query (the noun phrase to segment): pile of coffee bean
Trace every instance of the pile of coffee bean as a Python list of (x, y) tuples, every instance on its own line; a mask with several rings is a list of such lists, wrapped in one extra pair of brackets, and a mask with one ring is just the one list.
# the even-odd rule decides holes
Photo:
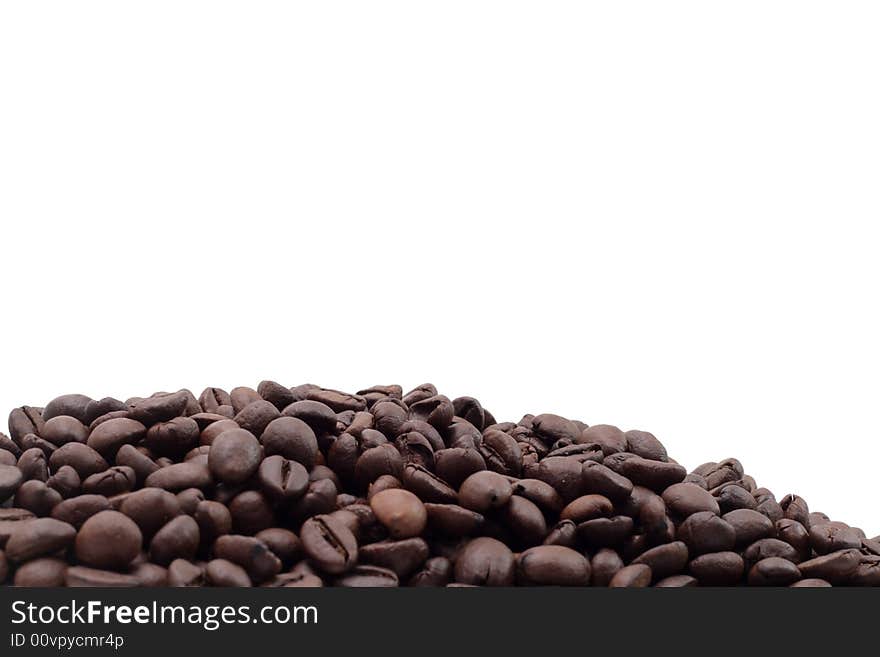
[(880, 539), (815, 511), (797, 494), (778, 499), (748, 476), (735, 458), (703, 464), (689, 474), (652, 434), (571, 420), (554, 414), (527, 415), (517, 422), (499, 422), (473, 397), (448, 398), (426, 383), (405, 394), (399, 385), (375, 386), (352, 394), (308, 384), (291, 388), (265, 380), (257, 388), (207, 389), (197, 398), (188, 390), (123, 400), (66, 394), (41, 407), (22, 406), (9, 413), (9, 436), (0, 433), (0, 582), (23, 586), (462, 586), (559, 585), (624, 587), (880, 585)]

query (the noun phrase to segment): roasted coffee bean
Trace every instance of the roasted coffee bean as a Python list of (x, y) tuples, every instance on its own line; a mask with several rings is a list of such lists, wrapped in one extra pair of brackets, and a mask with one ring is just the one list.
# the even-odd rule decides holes
[(10, 498), (19, 487), (24, 479), (22, 472), (15, 466), (0, 465), (0, 503)]
[(258, 532), (254, 537), (267, 545), (274, 554), (281, 560), (283, 564), (289, 564), (300, 554), (300, 542), (296, 534), (289, 530), (279, 527), (273, 527)]
[(77, 394), (66, 394), (55, 398), (46, 404), (42, 411), (42, 418), (47, 421), (58, 416), (70, 416), (84, 422), (87, 416), (86, 410), (88, 406), (93, 400), (85, 395)]
[(140, 583), (137, 578), (132, 575), (82, 566), (70, 566), (65, 573), (65, 587), (78, 587), (123, 588), (137, 587)]
[(449, 559), (444, 557), (434, 557), (427, 560), (421, 569), (410, 578), (408, 585), (418, 587), (438, 587), (445, 586), (450, 582), (453, 575), (453, 566)]
[(830, 523), (823, 525), (813, 525), (809, 531), (809, 535), (812, 547), (815, 552), (822, 555), (841, 550), (861, 547), (861, 538), (856, 530), (848, 527), (841, 527)]
[(602, 495), (590, 494), (578, 498), (572, 501), (561, 510), (560, 517), (562, 520), (569, 519), (576, 523), (580, 523), (597, 518), (611, 516), (614, 509), (613, 505), (609, 499)]
[(79, 475), (72, 467), (66, 465), (60, 467), (49, 478), (46, 483), (51, 488), (55, 488), (63, 498), (70, 498), (75, 496), (80, 492), (81, 486), (81, 481)]
[(610, 425), (601, 424), (594, 425), (582, 431), (580, 435), (575, 441), (577, 443), (591, 443), (600, 445), (604, 455), (608, 456), (610, 454), (627, 451), (628, 444), (626, 436), (623, 431), (617, 427)]
[[(340, 521), (327, 515), (318, 515), (307, 520), (303, 525), (300, 531), (300, 536), (304, 552), (315, 562), (321, 570), (331, 574), (340, 574), (351, 569), (357, 563), (358, 555), (358, 548), (356, 540), (351, 531)], [(395, 491), (386, 491), (390, 493)]]
[(213, 484), (212, 475), (208, 465), (194, 460), (181, 463), (177, 463), (160, 468), (148, 476), (144, 482), (145, 487), (156, 487), (175, 492), (190, 488), (207, 488)]
[(736, 509), (757, 509), (757, 503), (752, 494), (748, 492), (745, 488), (735, 484), (725, 484), (720, 489), (713, 492), (720, 508), (721, 513), (727, 513)]
[(20, 443), (23, 437), (28, 434), (40, 435), (42, 431), (45, 421), (42, 414), (39, 410), (29, 406), (22, 406), (11, 411), (8, 420), (8, 425), (11, 439), (14, 445)]
[(649, 586), (652, 578), (651, 570), (649, 566), (642, 564), (632, 564), (622, 568), (613, 576), (608, 585), (611, 588), (639, 588)]
[(212, 544), (217, 537), (228, 534), (232, 531), (232, 520), (231, 515), (227, 507), (219, 502), (211, 501), (202, 501), (197, 504), (193, 517), (199, 526), (200, 537), (202, 544), (206, 546)]
[(590, 583), (591, 571), (590, 562), (581, 554), (570, 548), (560, 546), (546, 545), (529, 548), (518, 556), (517, 563), (517, 581), (523, 584), (542, 586), (586, 586)]
[(206, 581), (206, 577), (204, 567), (200, 565), (194, 564), (184, 559), (176, 559), (169, 565), (167, 570), (168, 580), (168, 586), (173, 587), (201, 587), (205, 585)]
[(266, 494), (268, 498), (280, 503), (292, 502), (302, 496), (308, 488), (309, 478), (306, 468), (300, 463), (277, 454), (265, 458), (260, 464), (258, 469), (257, 478), (262, 491)]
[(17, 464), (14, 460), (12, 465), (17, 465), (24, 481), (33, 480), (44, 482), (48, 480), (49, 474), (47, 458), (43, 451), (37, 448), (33, 448), (25, 450), (18, 459)]
[(458, 492), (458, 499), (460, 506), (482, 513), (494, 508), (502, 507), (508, 503), (513, 493), (513, 488), (509, 480), (497, 473), (487, 470), (470, 475), (462, 484)]
[(616, 573), (623, 568), (625, 564), (619, 555), (615, 550), (607, 548), (602, 548), (594, 554), (591, 561), (592, 582), (592, 586), (607, 587)]
[(471, 475), (486, 469), (486, 464), (484, 458), (477, 449), (461, 447), (454, 447), (437, 451), (434, 455), (435, 473), (452, 487), (458, 489), (463, 482)]
[(402, 489), (389, 489), (376, 494), (370, 501), (370, 505), (376, 517), (388, 530), (392, 537), (400, 539), (416, 536), (422, 532), (427, 522), (427, 512), (425, 506), (419, 498), (410, 491)]
[(155, 588), (156, 587), (165, 587), (169, 586), (168, 569), (159, 565), (148, 562), (135, 563), (130, 569), (128, 573), (138, 581), (138, 586)]
[(410, 463), (404, 467), (401, 482), (405, 488), (409, 490), (425, 501), (439, 503), (452, 503), (457, 501), (457, 494), (455, 490), (439, 477), (423, 466)]
[(127, 443), (118, 449), (115, 460), (116, 464), (130, 467), (134, 471), (137, 485), (142, 486), (148, 476), (160, 468), (149, 456), (139, 449)]
[(409, 415), (410, 419), (422, 421), (426, 422), (439, 430), (441, 430), (449, 426), (454, 416), (454, 409), (451, 400), (442, 395), (436, 395), (407, 404), (409, 408)]
[(548, 413), (535, 416), (532, 420), (531, 426), (532, 431), (540, 438), (550, 444), (563, 440), (568, 441), (569, 444), (576, 443), (582, 432), (582, 431), (574, 422), (555, 414)]
[(559, 514), (565, 506), (564, 502), (557, 492), (548, 483), (535, 479), (520, 479), (512, 482), (513, 490), (514, 494), (525, 498), (537, 505), (542, 511), (548, 514)]
[(756, 586), (787, 586), (799, 580), (801, 576), (798, 566), (789, 561), (779, 557), (769, 557), (758, 561), (748, 572), (748, 584)]
[(15, 522), (4, 548), (6, 556), (10, 561), (16, 563), (28, 561), (39, 557), (52, 555), (69, 547), (76, 535), (76, 531), (70, 524), (51, 518), (37, 518)]
[(470, 536), (479, 532), (484, 522), (484, 517), (476, 512), (454, 504), (440, 504), (424, 503), (427, 516), (427, 523), (433, 532), (455, 537)]
[(738, 553), (730, 551), (703, 554), (696, 557), (689, 563), (689, 572), (702, 586), (732, 586), (738, 584), (742, 579), (745, 571), (744, 560)]
[(515, 557), (509, 548), (498, 540), (487, 537), (481, 537), (471, 540), (463, 549), (456, 560), (454, 569), (455, 579), (457, 583), (485, 586), (509, 586), (514, 583), (515, 575)]
[(687, 575), (675, 575), (663, 579), (655, 583), (654, 586), (660, 588), (673, 588), (694, 587), (699, 584), (698, 580), (694, 577)]
[(16, 492), (13, 502), (14, 506), (28, 510), (38, 517), (44, 517), (50, 515), (54, 507), (58, 505), (62, 500), (60, 493), (48, 487), (43, 481), (33, 480), (23, 482)]
[(647, 432), (631, 430), (626, 432), (627, 448), (625, 451), (635, 454), (643, 458), (654, 461), (666, 461), (668, 457), (666, 450), (659, 440), (652, 434)]
[(658, 580), (682, 572), (688, 562), (688, 547), (681, 541), (676, 541), (651, 548), (642, 553), (631, 562), (635, 564), (644, 564), (650, 567), (654, 579)]
[(107, 420), (93, 429), (89, 435), (87, 441), (88, 446), (104, 456), (110, 458), (114, 457), (124, 445), (137, 445), (147, 434), (147, 429), (141, 422), (127, 418), (117, 418)]
[(193, 515), (199, 503), (206, 500), (204, 494), (199, 488), (187, 488), (177, 493), (176, 498), (181, 508), (181, 512), (187, 515)]
[(311, 481), (304, 495), (294, 502), (290, 509), (290, 515), (296, 522), (301, 522), (311, 516), (331, 513), (336, 507), (336, 500), (338, 489), (332, 479), (326, 478)]
[[(635, 455), (630, 458), (626, 458), (620, 461), (620, 473), (634, 483), (648, 488), (658, 493), (662, 492), (674, 484), (682, 482), (686, 475), (686, 470), (680, 465), (673, 463), (648, 459)], [(613, 460), (620, 454), (615, 454), (608, 458)], [(607, 459), (605, 464), (610, 466)]]
[(254, 583), (259, 584), (277, 575), (282, 565), (281, 561), (270, 549), (267, 545), (255, 537), (235, 535), (223, 535), (216, 540), (213, 547), (214, 557), (228, 560), (239, 565), (245, 569)]
[(724, 514), (723, 519), (734, 528), (736, 536), (736, 545), (741, 546), (746, 546), (759, 539), (773, 536), (774, 526), (770, 519), (756, 511), (748, 509), (738, 509)]
[(128, 516), (116, 511), (106, 510), (89, 517), (83, 524), (76, 535), (75, 550), (78, 561), (85, 565), (100, 569), (113, 570), (121, 570), (130, 565), (140, 553), (142, 542), (142, 534), (137, 525)]
[(783, 511), (784, 517), (790, 519), (798, 521), (808, 530), (810, 529), (810, 514), (808, 506), (804, 499), (796, 495), (787, 495), (781, 500), (779, 504)]
[(369, 500), (381, 491), (403, 487), (402, 482), (392, 475), (382, 475), (369, 485), (368, 490), (367, 499)]
[[(428, 470), (433, 469), (434, 463), (434, 454), (433, 449), (427, 439), (422, 434), (413, 431), (401, 434), (395, 439), (394, 443), (404, 461), (408, 465), (417, 465)], [(368, 430), (371, 434), (374, 431)]]
[(429, 555), (429, 546), (423, 538), (410, 538), (401, 540), (390, 540), (380, 541), (359, 547), (359, 560), (364, 563), (379, 566), (393, 571), (399, 579), (406, 579), (425, 563)]
[(367, 565), (357, 565), (349, 572), (334, 580), (335, 586), (346, 587), (366, 587), (370, 588), (391, 587), (395, 587), (399, 586), (399, 580), (397, 575), (391, 570), (377, 566)]
[(251, 580), (244, 568), (230, 561), (223, 559), (214, 559), (206, 564), (205, 569), (205, 581), (211, 586), (234, 587), (248, 587), (252, 586)]
[(134, 470), (127, 466), (114, 466), (102, 472), (90, 476), (82, 482), (82, 491), (86, 494), (98, 494), (110, 497), (131, 491), (136, 484), (136, 476)]
[(519, 476), (522, 470), (522, 454), (516, 441), (506, 433), (492, 429), (484, 431), (479, 449), (489, 469), (506, 475)]
[(232, 519), (233, 529), (236, 533), (248, 535), (255, 534), (276, 524), (276, 518), (271, 503), (265, 495), (258, 491), (246, 490), (233, 497), (228, 506)]
[(183, 415), (188, 403), (187, 394), (179, 392), (144, 399), (134, 402), (129, 408), (129, 417), (147, 426), (151, 426), (158, 422), (164, 422)]
[(594, 547), (608, 547), (620, 545), (626, 538), (632, 534), (634, 524), (632, 519), (626, 516), (615, 516), (607, 518), (597, 518), (577, 524), (577, 535), (588, 545)]
[(502, 511), (505, 525), (521, 544), (527, 546), (538, 545), (542, 543), (548, 532), (546, 521), (542, 512), (535, 504), (525, 498), (513, 495)]
[(178, 458), (187, 452), (198, 444), (201, 432), (196, 421), (188, 417), (178, 417), (165, 422), (156, 423), (147, 430), (143, 443), (154, 455)]
[(670, 512), (675, 516), (683, 519), (697, 512), (711, 512), (717, 515), (720, 511), (719, 503), (709, 492), (692, 483), (679, 483), (671, 486), (662, 492), (662, 498)]
[(78, 529), (82, 526), (85, 521), (98, 513), (112, 509), (109, 500), (103, 495), (86, 494), (70, 498), (61, 502), (52, 509), (51, 516)]
[[(16, 569), (13, 584), (18, 587), (60, 587), (65, 585), (65, 578), (68, 565), (65, 559), (46, 557), (32, 560), (22, 564)], [(0, 583), (4, 579), (0, 577)]]
[(849, 583), (858, 569), (861, 562), (861, 555), (859, 551), (854, 549), (848, 549), (816, 557), (798, 564), (801, 575), (805, 578), (820, 578), (835, 584), (841, 585)]
[(693, 556), (711, 552), (723, 552), (733, 550), (737, 538), (736, 529), (724, 519), (709, 511), (695, 513), (684, 520), (677, 530), (677, 537), (687, 545), (689, 552)]
[(195, 555), (198, 549), (200, 541), (199, 527), (195, 520), (187, 515), (179, 515), (168, 522), (155, 534), (150, 542), (149, 551), (151, 561), (161, 565), (167, 565), (176, 559), (182, 559), (191, 560)]
[(175, 494), (160, 488), (143, 488), (126, 497), (118, 510), (132, 520), (138, 527), (146, 540), (151, 539), (156, 532), (172, 519), (182, 513), (180, 504)]
[(601, 494), (613, 500), (620, 500), (625, 499), (632, 493), (633, 483), (625, 477), (613, 471), (601, 463), (589, 460), (582, 463), (582, 484), (585, 492)]
[(262, 451), (261, 446), (254, 434), (245, 429), (235, 429), (224, 432), (216, 438), (212, 444), (208, 459), (208, 466), (213, 477), (217, 480), (226, 484), (235, 485), (245, 482), (256, 472), (262, 459)]
[(765, 538), (757, 541), (748, 546), (742, 554), (745, 564), (746, 569), (749, 571), (754, 564), (766, 558), (776, 557), (785, 559), (797, 564), (801, 559), (797, 551), (789, 544), (777, 539), (771, 538)]
[(73, 468), (82, 480), (92, 475), (107, 469), (109, 465), (105, 459), (96, 451), (85, 444), (74, 442), (63, 445), (50, 455), (49, 464), (51, 470), (56, 471), (63, 466), (67, 465)]

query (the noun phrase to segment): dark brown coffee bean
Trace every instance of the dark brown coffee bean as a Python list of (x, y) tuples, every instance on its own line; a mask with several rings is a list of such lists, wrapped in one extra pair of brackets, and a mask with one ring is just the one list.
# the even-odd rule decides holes
[(144, 483), (145, 487), (156, 487), (175, 492), (191, 488), (207, 488), (213, 484), (213, 479), (208, 465), (195, 460), (169, 465), (162, 467), (147, 477)]
[(481, 537), (472, 540), (464, 547), (457, 559), (454, 567), (455, 581), (464, 584), (472, 584), (482, 586), (510, 586), (514, 583), (515, 573), (515, 557), (508, 547), (499, 541), (488, 537)]
[(649, 565), (653, 578), (657, 580), (682, 572), (687, 564), (689, 555), (687, 547), (682, 541), (677, 541), (654, 547), (647, 550), (634, 559), (632, 563)]
[(581, 554), (567, 547), (555, 546), (538, 546), (529, 549), (520, 554), (517, 560), (517, 579), (520, 584), (543, 586), (586, 586), (590, 583), (591, 571), (590, 562)]
[(88, 494), (97, 494), (110, 497), (131, 491), (136, 484), (136, 476), (134, 470), (127, 466), (114, 466), (102, 472), (90, 476), (82, 482), (82, 492)]
[[(434, 452), (432, 447), (428, 440), (422, 434), (413, 431), (400, 434), (394, 441), (395, 447), (398, 449), (405, 464), (410, 465), (417, 465), (432, 471), (434, 465)], [(374, 430), (367, 430), (372, 434)], [(378, 431), (374, 433), (381, 436)]]
[(804, 499), (796, 495), (787, 495), (780, 501), (780, 505), (786, 518), (798, 521), (808, 530), (810, 529), (810, 514), (808, 506)]
[(370, 500), (370, 506), (376, 517), (388, 530), (392, 537), (400, 539), (419, 535), (423, 530), (427, 522), (427, 512), (422, 501), (411, 492), (403, 489), (389, 489), (379, 493)]
[(410, 538), (401, 540), (386, 540), (359, 547), (359, 558), (361, 562), (386, 568), (394, 572), (399, 579), (406, 579), (424, 564), (429, 555), (429, 546), (422, 538)]
[(718, 502), (722, 514), (737, 509), (757, 509), (757, 503), (751, 493), (741, 486), (734, 484), (724, 484), (719, 491), (717, 488), (713, 493)]
[(577, 524), (577, 535), (588, 545), (594, 547), (610, 547), (620, 545), (633, 531), (634, 524), (632, 519), (626, 516), (615, 516), (608, 518), (597, 518)]
[(105, 421), (93, 429), (88, 437), (87, 445), (107, 458), (114, 458), (123, 445), (135, 445), (143, 439), (147, 432), (146, 427), (138, 421), (127, 418), (116, 418)]
[(560, 519), (568, 519), (577, 523), (581, 523), (595, 518), (606, 517), (612, 515), (614, 509), (613, 505), (609, 499), (603, 495), (592, 494), (582, 496), (570, 502), (560, 513)]
[(81, 487), (81, 481), (79, 476), (73, 468), (69, 466), (61, 466), (54, 474), (50, 476), (46, 483), (51, 488), (55, 488), (63, 498), (70, 498), (79, 494)]
[(318, 447), (316, 436), (312, 428), (304, 421), (295, 417), (280, 417), (271, 421), (265, 428), (260, 438), (267, 456), (278, 454), (288, 459), (299, 462), (307, 469), (311, 469), (315, 463)]
[(218, 408), (225, 405), (230, 406), (232, 404), (230, 395), (224, 390), (220, 388), (208, 387), (201, 394), (198, 399), (202, 409), (206, 412), (216, 413)]
[(802, 576), (806, 578), (818, 578), (826, 580), (836, 585), (843, 585), (849, 583), (858, 569), (861, 562), (861, 555), (859, 551), (854, 549), (849, 549), (820, 556), (800, 563), (798, 567)]
[(214, 559), (206, 564), (205, 569), (205, 577), (207, 584), (211, 586), (230, 587), (248, 587), (252, 586), (251, 580), (244, 568), (230, 561), (223, 559)]
[(557, 415), (548, 413), (535, 416), (532, 421), (531, 426), (532, 431), (540, 438), (549, 444), (562, 440), (568, 441), (569, 444), (575, 443), (582, 433), (581, 429), (572, 421)]
[(479, 450), (486, 463), (488, 469), (507, 475), (518, 477), (522, 470), (522, 454), (516, 441), (506, 433), (492, 429), (488, 429), (483, 434)]
[(172, 493), (163, 489), (150, 487), (135, 491), (124, 500), (119, 509), (121, 513), (133, 520), (140, 530), (144, 538), (149, 541), (157, 531), (182, 512), (180, 504), (176, 496)]
[(176, 559), (169, 565), (167, 570), (168, 578), (168, 586), (173, 587), (201, 587), (206, 585), (206, 576), (204, 568), (200, 565), (194, 564), (184, 559)]
[(741, 546), (749, 545), (759, 539), (772, 536), (774, 532), (774, 526), (770, 519), (756, 511), (748, 509), (738, 509), (724, 514), (723, 519), (734, 528), (736, 535), (736, 545)]
[(214, 557), (225, 559), (237, 564), (245, 569), (255, 584), (259, 584), (277, 575), (282, 565), (280, 559), (271, 551), (267, 545), (258, 539), (249, 536), (229, 535), (219, 536), (214, 545)]
[(438, 587), (445, 586), (450, 582), (453, 575), (453, 567), (451, 562), (448, 558), (442, 557), (434, 557), (427, 560), (421, 569), (410, 578), (407, 586), (422, 587)]
[(840, 550), (861, 547), (861, 538), (858, 533), (853, 528), (838, 526), (830, 523), (823, 525), (813, 525), (809, 531), (811, 545), (815, 552), (821, 555)]
[(556, 491), (548, 483), (535, 479), (519, 479), (512, 482), (513, 494), (526, 498), (538, 506), (544, 512), (548, 514), (557, 514), (561, 512), (565, 505), (565, 503)]
[(433, 532), (458, 537), (469, 536), (478, 532), (484, 523), (484, 517), (476, 512), (454, 504), (439, 504), (428, 503), (424, 505), (427, 515), (427, 523)]
[(438, 503), (453, 503), (457, 501), (457, 494), (455, 490), (439, 477), (423, 466), (411, 463), (404, 466), (403, 475), (401, 481), (404, 487), (412, 492), (424, 501)]
[(61, 502), (53, 508), (51, 515), (56, 519), (66, 523), (78, 529), (91, 517), (103, 511), (110, 510), (110, 501), (103, 495), (86, 494), (70, 498)]
[(208, 466), (213, 477), (218, 481), (232, 485), (243, 483), (249, 479), (257, 470), (262, 459), (262, 450), (259, 442), (252, 432), (244, 429), (235, 429), (224, 432), (216, 438), (212, 444), (208, 459)]
[(592, 585), (600, 587), (607, 587), (616, 573), (624, 567), (624, 562), (615, 550), (607, 548), (602, 548), (595, 553), (591, 561)]
[(58, 416), (70, 416), (82, 422), (86, 419), (87, 415), (86, 410), (88, 406), (93, 400), (85, 395), (77, 394), (66, 394), (55, 398), (48, 403), (44, 408), (42, 412), (42, 418), (47, 421)]
[(677, 530), (677, 538), (686, 544), (691, 555), (695, 556), (703, 553), (732, 551), (736, 543), (736, 530), (730, 523), (711, 512), (697, 512), (684, 520)]
[(18, 563), (31, 560), (39, 557), (52, 555), (67, 548), (73, 541), (77, 531), (68, 524), (52, 518), (37, 518), (15, 522), (4, 549), (6, 556), (11, 562)]
[(271, 504), (264, 494), (259, 491), (247, 490), (238, 494), (230, 501), (228, 506), (232, 519), (233, 529), (236, 533), (247, 535), (255, 534), (276, 524), (275, 516)]
[(77, 587), (124, 588), (130, 588), (140, 586), (137, 578), (129, 574), (124, 574), (107, 570), (96, 569), (83, 566), (72, 566), (66, 569), (65, 578), (65, 586), (70, 587)]
[(649, 586), (652, 578), (651, 570), (649, 566), (642, 564), (633, 564), (622, 568), (613, 576), (608, 586), (611, 588), (639, 588)]
[(192, 560), (198, 549), (200, 541), (200, 536), (198, 524), (192, 517), (185, 515), (179, 515), (168, 522), (155, 534), (150, 542), (149, 552), (151, 561), (161, 565), (167, 565), (176, 559)]
[(295, 521), (300, 522), (312, 516), (332, 513), (336, 507), (336, 498), (338, 490), (332, 479), (326, 478), (311, 481), (304, 495), (293, 503), (290, 509), (290, 515)]
[(320, 402), (330, 407), (333, 411), (337, 413), (348, 410), (359, 411), (366, 410), (366, 402), (362, 397), (335, 390), (319, 388), (315, 387), (308, 390), (305, 398), (314, 401)]
[(24, 451), (18, 459), (17, 462), (13, 461), (13, 465), (17, 465), (24, 481), (35, 480), (46, 482), (49, 476), (48, 461), (44, 452), (38, 448), (31, 448)]
[(783, 558), (797, 564), (801, 560), (796, 550), (790, 545), (780, 540), (772, 538), (765, 538), (757, 541), (748, 546), (742, 554), (744, 561), (746, 570), (751, 570), (752, 566), (759, 561), (767, 558), (774, 557)]
[(711, 512), (717, 515), (720, 514), (720, 508), (717, 500), (707, 491), (692, 483), (679, 483), (671, 486), (662, 492), (662, 498), (670, 512), (676, 517), (683, 519), (694, 513), (705, 511)]
[(601, 494), (613, 500), (620, 500), (625, 499), (632, 493), (633, 485), (629, 479), (611, 470), (603, 464), (589, 460), (582, 463), (582, 483), (584, 492)]
[[(358, 547), (355, 537), (347, 527), (338, 520), (326, 515), (318, 515), (306, 521), (299, 532), (304, 552), (324, 571), (331, 574), (340, 574), (349, 570), (356, 564), (358, 557)], [(396, 491), (387, 491), (388, 495)]]
[(290, 564), (299, 556), (301, 547), (299, 539), (292, 531), (278, 527), (272, 527), (259, 532), (254, 536), (259, 540), (266, 544), (270, 549), (282, 562), (282, 564)]
[[(59, 587), (65, 585), (65, 577), (68, 566), (67, 562), (62, 559), (46, 557), (32, 560), (20, 565), (15, 573), (13, 584), (18, 587)], [(0, 578), (1, 583), (4, 578)]]
[(76, 442), (72, 442), (64, 445), (51, 454), (49, 460), (50, 470), (56, 471), (65, 465), (72, 467), (83, 481), (91, 475), (105, 470), (110, 466), (98, 452), (84, 444)]
[(497, 473), (487, 470), (470, 475), (462, 484), (458, 493), (458, 500), (460, 505), (471, 510), (483, 513), (493, 508), (498, 508), (507, 504), (513, 493), (513, 488), (509, 480)]
[(619, 428), (611, 425), (599, 424), (601, 425), (594, 425), (582, 431), (580, 436), (574, 441), (578, 443), (591, 443), (600, 445), (605, 456), (615, 453), (622, 452), (626, 452), (628, 447), (626, 436)]
[(23, 480), (22, 472), (15, 466), (0, 465), (0, 503), (10, 498), (17, 491)]
[(434, 455), (435, 469), (436, 474), (454, 488), (458, 489), (463, 481), (473, 474), (486, 469), (485, 460), (478, 450), (472, 448), (455, 447), (436, 451)]
[(660, 442), (653, 434), (642, 431), (631, 430), (626, 432), (627, 445), (627, 449), (623, 450), (637, 455), (648, 460), (665, 462), (668, 458), (666, 450)]
[(303, 495), (307, 489), (309, 482), (308, 472), (302, 464), (296, 461), (288, 459), (280, 455), (272, 455), (264, 459), (259, 465), (257, 479), (262, 490), (268, 498), (278, 503), (294, 501)]
[(757, 562), (748, 572), (748, 584), (754, 586), (787, 586), (799, 580), (801, 576), (797, 566), (790, 561), (779, 557), (769, 557)]
[(142, 546), (142, 534), (137, 525), (125, 515), (117, 511), (107, 510), (93, 515), (85, 521), (76, 535), (75, 550), (78, 561), (85, 565), (100, 569), (113, 570), (120, 570), (129, 566), (139, 554)]
[(355, 478), (359, 486), (365, 488), (380, 476), (389, 474), (402, 480), (403, 474), (403, 460), (398, 451), (392, 444), (385, 444), (365, 450), (356, 461), (355, 471)]
[[(662, 492), (674, 484), (682, 482), (687, 473), (683, 467), (674, 463), (646, 459), (639, 456), (632, 456), (619, 461), (620, 470), (616, 470), (634, 483), (650, 489), (658, 493)], [(614, 459), (624, 453), (609, 456), (605, 463), (609, 468), (614, 469), (609, 462), (615, 463)]]
[(443, 430), (451, 423), (455, 413), (451, 400), (442, 395), (435, 395), (424, 399), (407, 404), (410, 411), (410, 419), (427, 422), (439, 430)]
[(727, 551), (704, 554), (697, 557), (690, 562), (689, 568), (690, 574), (704, 586), (732, 586), (741, 582), (745, 571), (743, 558), (735, 552)]
[(152, 588), (169, 586), (168, 579), (168, 569), (159, 565), (148, 562), (142, 562), (133, 564), (128, 573), (138, 581), (138, 586)]
[(399, 580), (396, 574), (392, 570), (372, 565), (357, 565), (349, 572), (334, 580), (334, 585), (341, 587), (363, 587), (368, 588), (395, 587), (399, 586)]
[(168, 421), (176, 417), (183, 416), (189, 400), (185, 392), (177, 392), (140, 400), (131, 405), (129, 411), (129, 417), (148, 427), (156, 423)]
[(22, 406), (11, 411), (8, 420), (8, 425), (11, 439), (14, 445), (20, 443), (23, 437), (28, 434), (40, 435), (42, 431), (45, 421), (39, 410), (29, 406)]
[(62, 500), (60, 493), (48, 487), (43, 481), (33, 480), (23, 482), (16, 492), (13, 502), (14, 506), (26, 509), (30, 511), (39, 517), (45, 517), (50, 515), (54, 507), (58, 505)]
[(548, 532), (545, 518), (540, 509), (528, 499), (513, 495), (502, 511), (505, 524), (515, 538), (524, 546), (538, 545), (542, 543)]

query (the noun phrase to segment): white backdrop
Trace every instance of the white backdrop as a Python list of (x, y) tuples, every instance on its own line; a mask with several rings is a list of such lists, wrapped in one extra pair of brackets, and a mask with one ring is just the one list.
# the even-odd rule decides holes
[(737, 455), (758, 481), (778, 493), (799, 492), (816, 509), (878, 534), (880, 317), (877, 303), (880, 154), (879, 6), (872, 2), (456, 2), (8, 2), (0, 5), (0, 279), (3, 313), (0, 408), (38, 404), (67, 391), (120, 397), (182, 387), (253, 385), (264, 378), (353, 389), (377, 383), (436, 383), (446, 395), (475, 395), (502, 420), (544, 411), (653, 431), (685, 466)]

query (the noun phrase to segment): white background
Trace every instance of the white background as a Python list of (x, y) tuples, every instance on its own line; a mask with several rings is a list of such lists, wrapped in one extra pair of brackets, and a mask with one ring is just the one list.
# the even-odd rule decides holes
[(124, 397), (180, 387), (255, 385), (264, 378), (354, 390), (374, 383), (434, 381), (447, 396), (475, 395), (502, 420), (545, 411), (654, 432), (683, 465), (737, 455), (758, 481), (778, 493), (799, 492), (817, 509), (878, 534), (880, 318), (877, 305), (880, 154), (880, 9), (875, 2), (403, 2), (4, 2), (0, 7), (0, 279), (3, 314), (0, 408), (42, 403), (63, 392)]

